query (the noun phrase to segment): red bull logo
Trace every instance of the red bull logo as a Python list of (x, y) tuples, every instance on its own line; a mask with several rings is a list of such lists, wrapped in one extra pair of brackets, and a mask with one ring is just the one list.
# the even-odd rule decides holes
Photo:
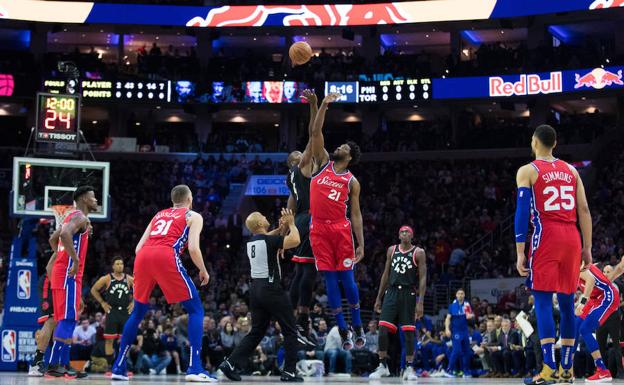
[(2, 330), (2, 349), (1, 360), (4, 362), (15, 362), (17, 358), (17, 334), (15, 330)]
[(31, 270), (19, 270), (17, 278), (17, 298), (24, 300), (30, 299), (31, 295)]
[(596, 9), (602, 9), (620, 7), (624, 6), (624, 0), (595, 0), (590, 4), (589, 9), (593, 10)]
[(392, 24), (407, 23), (409, 19), (405, 12), (401, 9), (399, 4), (391, 3), (381, 3), (379, 4), (354, 5), (348, 4), (310, 5), (276, 6), (264, 5), (242, 6), (224, 6), (211, 9), (205, 18), (198, 16), (188, 21), (186, 25), (192, 27), (256, 27), (264, 25), (270, 15), (282, 15), (281, 25), (286, 26), (345, 26), (383, 24)]
[(583, 87), (598, 89), (614, 85), (624, 85), (622, 78), (622, 70), (620, 70), (616, 73), (600, 68), (596, 68), (584, 75), (575, 74), (575, 80), (576, 82), (574, 88), (577, 89)]
[(516, 96), (542, 94), (546, 94), (562, 92), (562, 72), (551, 72), (549, 79), (543, 79), (537, 74), (522, 74), (517, 82), (510, 82), (506, 81), (501, 77), (495, 76), (489, 78), (489, 96)]

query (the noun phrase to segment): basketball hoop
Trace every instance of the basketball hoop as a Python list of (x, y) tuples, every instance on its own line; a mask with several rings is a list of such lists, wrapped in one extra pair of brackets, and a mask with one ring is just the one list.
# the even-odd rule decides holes
[(69, 212), (74, 206), (72, 205), (52, 205), (51, 208), (54, 213), (55, 221), (55, 225), (56, 229), (60, 228), (65, 218)]

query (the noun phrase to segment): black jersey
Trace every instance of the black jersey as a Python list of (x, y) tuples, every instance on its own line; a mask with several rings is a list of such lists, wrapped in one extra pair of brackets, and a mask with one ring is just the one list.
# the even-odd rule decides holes
[(128, 306), (130, 302), (130, 287), (128, 283), (128, 279), (126, 274), (124, 274), (123, 278), (119, 280), (115, 279), (114, 275), (110, 274), (111, 282), (105, 293), (105, 298), (106, 302), (114, 308), (122, 307), (124, 308)]
[(406, 251), (401, 251), (399, 245), (395, 245), (393, 248), (391, 267), (389, 277), (389, 286), (416, 286), (418, 283), (418, 275), (417, 262), (415, 256), (415, 245)]
[(296, 167), (291, 168), (287, 177), (287, 185), (296, 202), (296, 208), (295, 215), (305, 213), (309, 213), (310, 207), (310, 184), (311, 178), (308, 178), (302, 174), (301, 170), (297, 165)]
[(247, 253), (251, 267), (251, 279), (267, 279), (272, 283), (281, 281), (281, 268), (279, 259), (278, 250), (283, 248), (284, 236), (274, 235), (258, 234), (251, 237), (247, 244)]

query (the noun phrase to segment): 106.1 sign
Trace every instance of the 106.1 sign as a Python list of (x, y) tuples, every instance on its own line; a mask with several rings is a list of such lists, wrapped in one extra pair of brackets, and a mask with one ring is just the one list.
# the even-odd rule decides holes
[(59, 142), (66, 143), (71, 142), (76, 143), (78, 139), (80, 104), (80, 96), (72, 95), (38, 93), (37, 98), (36, 140), (44, 142)]

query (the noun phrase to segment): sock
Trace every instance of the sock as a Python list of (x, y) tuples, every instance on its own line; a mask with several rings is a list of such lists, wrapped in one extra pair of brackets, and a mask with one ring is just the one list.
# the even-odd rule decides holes
[(44, 357), (44, 352), (41, 351), (37, 349), (35, 355), (34, 360), (33, 358), (33, 363), (36, 364), (42, 361)]
[(64, 366), (69, 366), (70, 362), (70, 353), (71, 345), (65, 344), (64, 345), (61, 352), (61, 365)]
[(123, 330), (118, 355), (113, 367), (113, 371), (119, 373), (126, 373), (126, 357), (129, 349), (136, 338), (138, 327), (148, 310), (148, 305), (135, 300), (133, 310), (126, 323)]
[(354, 328), (358, 328), (362, 326), (362, 323), (360, 315), (359, 297), (359, 293), (357, 285), (355, 281), (354, 274), (353, 270), (347, 270), (338, 272), (339, 279), (342, 283), (349, 304), (351, 309), (352, 323)]
[(328, 298), (328, 302), (331, 309), (334, 314), (337, 324), (340, 329), (347, 329), (348, 327), (342, 313), (341, 299), (341, 294), (340, 289), (338, 285), (338, 275), (336, 271), (325, 271), (323, 273), (325, 281), (326, 286), (326, 290)]
[(204, 310), (198, 294), (195, 288), (193, 286), (193, 297), (186, 301), (182, 302), (183, 307), (185, 308), (189, 315), (188, 326), (188, 336), (190, 348), (190, 355), (189, 366), (187, 370), (187, 374), (196, 374), (204, 371), (202, 364), (200, 355), (202, 346), (203, 326)]
[(55, 366), (60, 364), (63, 346), (66, 345), (62, 342), (57, 340), (55, 340), (53, 345), (52, 348), (48, 364), (48, 367)]
[(561, 348), (561, 366), (564, 370), (568, 370), (572, 368), (572, 364), (573, 346), (567, 345), (562, 345)]
[(598, 358), (596, 359), (595, 360), (595, 364), (597, 368), (603, 371), (607, 369), (602, 358)]
[(544, 365), (546, 365), (553, 370), (557, 369), (556, 368), (556, 365), (553, 346), (555, 344), (551, 343), (545, 343), (547, 344), (542, 344), (541, 348), (542, 348), (543, 357)]

